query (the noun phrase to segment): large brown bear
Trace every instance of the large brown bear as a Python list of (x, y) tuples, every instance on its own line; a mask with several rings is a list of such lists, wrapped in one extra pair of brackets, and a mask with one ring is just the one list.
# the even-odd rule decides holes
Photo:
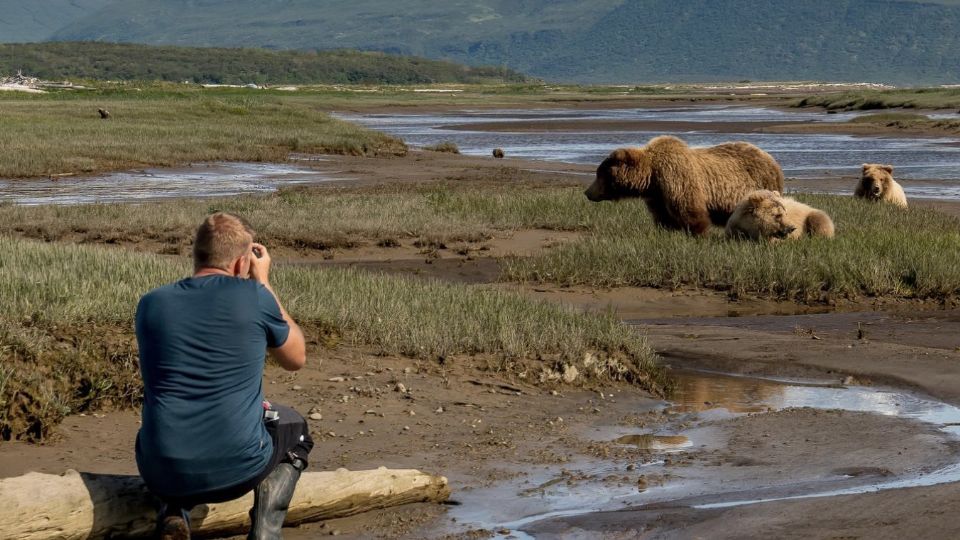
[(890, 203), (907, 209), (907, 200), (902, 186), (893, 179), (893, 165), (863, 164), (861, 178), (854, 192), (855, 197), (873, 201), (881, 201)]
[(769, 154), (746, 142), (733, 142), (707, 148), (689, 148), (684, 141), (672, 136), (661, 136), (653, 139), (644, 148), (621, 148), (612, 152), (598, 167), (595, 181), (584, 193), (590, 201), (599, 201), (635, 197), (644, 199), (657, 224), (668, 229), (684, 230), (696, 235), (706, 235), (711, 223), (723, 227), (737, 205), (749, 192), (759, 189), (783, 191), (784, 178), (781, 168)]
[(731, 238), (774, 241), (785, 239), (796, 239), (807, 236), (820, 236), (831, 238), (835, 235), (835, 227), (831, 218), (824, 212), (770, 190), (758, 190), (750, 193), (736, 208), (726, 226), (726, 235)]

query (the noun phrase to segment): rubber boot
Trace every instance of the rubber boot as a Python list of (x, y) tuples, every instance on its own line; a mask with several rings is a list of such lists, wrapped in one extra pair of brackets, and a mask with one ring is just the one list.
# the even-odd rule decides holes
[(257, 487), (254, 492), (255, 496), (254, 505), (250, 512), (251, 522), (251, 528), (247, 540), (282, 540), (282, 527), (293, 495), (303, 467), (301, 460), (296, 460), (295, 464), (287, 463), (280, 463)]
[(158, 513), (157, 526), (155, 537), (161, 540), (190, 540), (190, 518), (187, 509), (170, 507), (163, 505)]

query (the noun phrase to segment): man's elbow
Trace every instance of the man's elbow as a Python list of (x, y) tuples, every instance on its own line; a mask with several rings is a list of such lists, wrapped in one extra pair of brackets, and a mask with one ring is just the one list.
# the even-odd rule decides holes
[(306, 355), (305, 351), (298, 351), (297, 353), (293, 354), (286, 358), (281, 362), (281, 366), (288, 371), (297, 371), (304, 367), (306, 363)]

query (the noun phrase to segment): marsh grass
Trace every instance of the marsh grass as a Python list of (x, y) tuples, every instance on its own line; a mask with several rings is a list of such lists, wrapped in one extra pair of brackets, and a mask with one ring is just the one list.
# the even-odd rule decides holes
[(844, 298), (881, 297), (936, 299), (955, 299), (960, 293), (960, 221), (935, 211), (915, 208), (905, 211), (886, 205), (866, 203), (852, 198), (821, 195), (799, 195), (795, 198), (827, 211), (835, 221), (838, 236), (832, 240), (819, 238), (773, 244), (726, 240), (718, 229), (704, 239), (654, 228), (646, 216), (610, 230), (600, 225), (592, 236), (532, 258), (513, 258), (505, 263), (504, 276), (508, 280), (552, 282), (567, 285), (585, 285), (605, 287), (644, 286), (672, 288), (693, 287), (726, 291), (732, 294), (812, 302), (824, 302)]
[(229, 210), (245, 216), (257, 227), (259, 237), (268, 244), (322, 249), (416, 238), (427, 244), (482, 240), (499, 231), (543, 229), (583, 232), (583, 240), (567, 243), (535, 257), (503, 260), (503, 280), (601, 286), (699, 287), (746, 295), (814, 302), (860, 297), (947, 298), (960, 294), (960, 221), (935, 211), (915, 207), (903, 212), (888, 205), (868, 204), (848, 197), (801, 195), (796, 197), (830, 213), (839, 231), (834, 240), (813, 239), (772, 245), (727, 241), (719, 229), (703, 240), (655, 228), (641, 200), (590, 204), (578, 188), (459, 184), (453, 183), (356, 189), (287, 189), (275, 194), (206, 201), (183, 201), (140, 205), (97, 205), (62, 207), (0, 206), (0, 231), (42, 239), (106, 243), (150, 240), (177, 247), (190, 238), (197, 223), (212, 210)]
[[(453, 355), (487, 355), (529, 367), (522, 375), (532, 382), (552, 382), (557, 374), (577, 365), (582, 376), (577, 382), (627, 380), (657, 393), (664, 389), (664, 379), (645, 340), (609, 314), (587, 314), (499, 290), (376, 275), (353, 270), (293, 268), (278, 268), (273, 272), (275, 285), (289, 310), (313, 334), (380, 352), (433, 360)], [(129, 406), (141, 399), (132, 334), (132, 321), (138, 297), (149, 289), (189, 274), (187, 261), (102, 247), (39, 242), (0, 236), (0, 250), (8, 255), (0, 260), (0, 300), (5, 309), (0, 321), (0, 356), (3, 360), (0, 376), (0, 437), (42, 438), (66, 414), (108, 405)]]
[[(97, 98), (77, 99), (0, 99), (0, 177), (26, 177), (114, 170), (143, 166), (164, 166), (203, 161), (285, 161), (291, 152), (354, 154), (404, 154), (407, 147), (398, 139), (331, 118), (311, 104), (278, 96), (227, 94), (168, 96), (157, 93), (154, 98), (103, 95)], [(101, 120), (96, 111), (102, 107), (110, 111), (111, 119)]]
[(819, 106), (831, 110), (869, 110), (899, 108), (939, 109), (944, 108), (960, 108), (960, 89), (952, 88), (915, 88), (917, 89), (873, 90), (854, 91), (816, 95), (803, 98), (796, 102), (794, 106), (803, 107)]
[(448, 153), (455, 154), (460, 154), (460, 150), (456, 143), (449, 141), (444, 141), (433, 145), (429, 145), (422, 148), (428, 151)]
[(955, 120), (943, 119), (934, 119), (924, 115), (920, 114), (897, 112), (887, 112), (864, 115), (852, 119), (848, 122), (855, 124), (877, 124), (889, 127), (915, 129), (928, 129), (954, 131), (960, 129), (960, 119)]
[(243, 215), (256, 227), (259, 238), (269, 245), (322, 249), (343, 247), (400, 238), (422, 239), (429, 244), (484, 239), (495, 231), (529, 228), (568, 230), (584, 230), (597, 223), (617, 221), (632, 210), (630, 204), (609, 208), (586, 204), (578, 189), (541, 188), (451, 184), (425, 185), (402, 185), (363, 189), (291, 188), (268, 195), (245, 196), (223, 199), (188, 200), (137, 205), (114, 204), (34, 207), (0, 204), (0, 231), (51, 241), (115, 243), (150, 241), (177, 247), (188, 240), (203, 217), (212, 211), (228, 211)]

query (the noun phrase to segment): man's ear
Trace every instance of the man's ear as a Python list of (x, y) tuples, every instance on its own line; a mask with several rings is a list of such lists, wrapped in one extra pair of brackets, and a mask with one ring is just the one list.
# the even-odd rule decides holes
[(230, 269), (231, 273), (236, 277), (247, 277), (242, 275), (243, 271), (244, 255), (235, 259)]

